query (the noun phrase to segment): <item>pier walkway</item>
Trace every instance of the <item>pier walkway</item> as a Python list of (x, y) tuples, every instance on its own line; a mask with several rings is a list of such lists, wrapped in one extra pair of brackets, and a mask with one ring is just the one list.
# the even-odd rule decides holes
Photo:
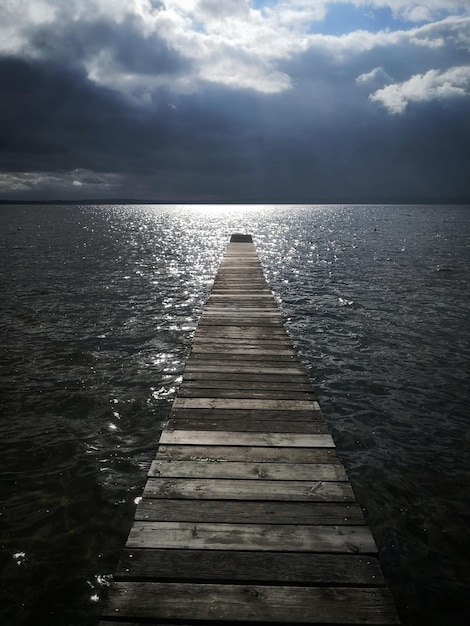
[(304, 368), (293, 349), (250, 237), (234, 235), (225, 253), (196, 332), (183, 379), (167, 425), (161, 435), (158, 449), (102, 614), (100, 625), (123, 624), (349, 624), (396, 624), (400, 623), (378, 562), (376, 545), (352, 490)]

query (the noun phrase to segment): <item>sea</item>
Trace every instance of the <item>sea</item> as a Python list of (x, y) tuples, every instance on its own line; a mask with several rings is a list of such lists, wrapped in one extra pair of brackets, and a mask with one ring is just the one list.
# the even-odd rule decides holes
[(129, 529), (161, 431), (178, 388), (194, 332), (231, 233), (252, 233), (267, 279), (275, 295), (292, 341), (307, 369), (352, 484), (377, 543), (381, 563), (404, 626), (467, 626), (470, 622), (470, 206), (424, 205), (23, 205), (0, 205), (0, 574), (1, 578), (0, 623), (6, 626), (95, 626)]

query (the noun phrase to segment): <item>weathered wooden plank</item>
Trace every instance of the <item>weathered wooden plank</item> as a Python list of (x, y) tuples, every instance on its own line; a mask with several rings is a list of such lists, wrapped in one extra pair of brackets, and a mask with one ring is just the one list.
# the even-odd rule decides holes
[(229, 364), (222, 360), (211, 359), (210, 361), (206, 360), (203, 361), (190, 358), (186, 365), (186, 373), (199, 372), (215, 372), (227, 374), (232, 373), (249, 374), (251, 373), (255, 375), (261, 372), (267, 374), (283, 372), (287, 375), (305, 375), (305, 368), (297, 362), (287, 363), (272, 362), (262, 364), (258, 362), (241, 362)]
[(153, 461), (148, 473), (148, 477), (215, 478), (254, 479), (293, 481), (347, 481), (346, 473), (342, 465), (328, 464), (303, 464), (267, 463), (227, 462), (221, 463), (194, 461), (171, 461), (158, 459)]
[[(268, 410), (246, 409), (192, 409), (177, 408), (173, 407), (171, 414), (171, 419), (199, 419), (197, 420), (213, 419), (221, 421), (230, 420), (234, 426), (237, 420), (253, 421), (269, 421), (274, 422), (282, 420), (294, 421), (304, 425), (311, 422), (323, 423), (326, 424), (321, 411), (313, 412), (311, 410), (294, 412), (290, 411), (277, 410), (273, 411)], [(229, 430), (226, 426), (225, 430)]]
[(267, 289), (269, 296), (273, 297), (272, 293), (267, 286), (264, 278), (261, 268), (252, 266), (243, 268), (234, 268), (230, 271), (222, 267), (214, 282), (215, 289), (221, 285), (232, 288), (240, 290), (240, 286), (247, 288), (240, 294), (247, 296), (253, 293), (255, 294), (261, 292), (266, 293)]
[(216, 305), (207, 305), (201, 320), (210, 317), (215, 317), (220, 316), (237, 319), (242, 323), (245, 318), (264, 318), (268, 321), (271, 319), (281, 321), (281, 316), (279, 312), (273, 305), (269, 305), (266, 303), (261, 303), (255, 307), (251, 301), (244, 305), (229, 305), (228, 302), (222, 302)]
[(217, 303), (222, 300), (227, 299), (231, 299), (235, 304), (255, 301), (265, 301), (271, 304), (277, 304), (274, 296), (272, 292), (262, 287), (259, 281), (251, 287), (249, 283), (242, 283), (240, 279), (236, 284), (234, 281), (227, 281), (214, 285), (207, 301)]
[(233, 292), (216, 293), (212, 292), (207, 302), (202, 315), (212, 311), (224, 311), (229, 310), (251, 312), (249, 311), (262, 312), (268, 312), (281, 318), (281, 315), (278, 306), (272, 295), (266, 295), (258, 293), (242, 294), (237, 294)]
[(242, 301), (237, 301), (232, 297), (228, 296), (225, 298), (220, 297), (216, 302), (209, 301), (206, 305), (203, 315), (222, 314), (257, 316), (262, 315), (271, 316), (279, 318), (281, 317), (279, 310), (272, 299), (246, 299)]
[(263, 293), (273, 297), (273, 294), (266, 282), (261, 268), (257, 268), (243, 268), (238, 270), (218, 272), (213, 284), (216, 289), (221, 286), (241, 291), (243, 289), (241, 296), (259, 293)]
[(330, 434), (320, 434), (316, 435), (310, 434), (280, 433), (248, 433), (232, 432), (194, 431), (182, 431), (161, 432), (160, 444), (167, 444), (203, 445), (210, 446), (248, 446), (253, 447), (258, 446), (267, 447), (301, 447), (314, 448), (318, 447), (335, 448), (334, 443)]
[(359, 526), (365, 523), (360, 507), (354, 503), (336, 503), (306, 502), (227, 500), (180, 500), (143, 498), (136, 507), (135, 520), (148, 521), (211, 522), (216, 523), (232, 523), (236, 522), (258, 524), (290, 524), (294, 522), (300, 524), (334, 526), (352, 525)]
[(322, 502), (354, 502), (354, 497), (350, 484), (343, 482), (278, 480), (274, 481), (260, 479), (258, 480), (228, 479), (170, 478), (149, 478), (146, 483), (143, 496), (147, 498), (167, 498), (171, 499), (186, 498), (192, 499), (249, 500), (260, 500)]
[(248, 326), (244, 325), (242, 320), (235, 320), (234, 324), (226, 324), (218, 326), (206, 326), (198, 324), (196, 332), (197, 337), (203, 337), (222, 338), (228, 341), (249, 340), (258, 340), (276, 342), (277, 339), (284, 340), (290, 337), (283, 326)]
[(135, 521), (132, 527), (126, 544), (126, 548), (145, 548), (150, 549), (159, 548), (215, 550), (236, 550), (318, 552), (365, 554), (375, 554), (377, 550), (373, 537), (367, 526), (326, 526), (298, 525), (242, 524), (167, 522), (147, 522)]
[(228, 255), (224, 254), (221, 260), (221, 263), (219, 267), (220, 271), (218, 271), (215, 278), (216, 280), (223, 279), (229, 280), (239, 274), (242, 280), (245, 277), (251, 280), (251, 274), (258, 270), (265, 281), (265, 285), (269, 287), (268, 283), (267, 283), (263, 273), (263, 269), (255, 249), (253, 249), (256, 256), (245, 255), (244, 252), (239, 253), (239, 263), (243, 264), (247, 263), (253, 265), (252, 269), (247, 270), (244, 266), (239, 272), (236, 268), (237, 264), (235, 257), (229, 253)]
[(222, 275), (217, 274), (213, 283), (211, 294), (220, 291), (233, 291), (242, 295), (261, 294), (272, 297), (273, 293), (267, 284), (262, 272), (254, 270), (253, 272), (253, 283), (249, 277), (238, 274), (237, 275), (226, 272)]
[(211, 294), (206, 304), (203, 314), (212, 309), (220, 309), (224, 310), (229, 309), (239, 311), (246, 310), (247, 312), (251, 310), (265, 310), (277, 314), (277, 316), (282, 317), (278, 306), (272, 295), (260, 292), (252, 293), (247, 294), (248, 289), (243, 290), (245, 292), (226, 289), (222, 290), (212, 290)]
[[(226, 281), (230, 282), (235, 281), (241, 281), (258, 283), (264, 279), (265, 280), (261, 266), (255, 259), (251, 260), (250, 259), (237, 264), (231, 260), (227, 261), (223, 258), (216, 276), (216, 281)], [(265, 281), (265, 288), (267, 284)]]
[(249, 353), (235, 354), (231, 352), (223, 352), (219, 350), (215, 352), (208, 352), (203, 354), (196, 352), (191, 352), (190, 361), (193, 362), (201, 361), (205, 363), (213, 361), (222, 360), (227, 364), (247, 363), (254, 362), (258, 364), (258, 371), (262, 371), (267, 366), (280, 368), (284, 366), (289, 367), (295, 364), (295, 356), (288, 354), (279, 353), (275, 355), (256, 353), (253, 354)]
[(285, 345), (275, 345), (266, 341), (250, 340), (235, 340), (229, 341), (222, 338), (209, 338), (207, 337), (200, 341), (195, 339), (193, 342), (192, 350), (196, 352), (223, 352), (223, 354), (230, 352), (237, 352), (241, 350), (248, 353), (253, 352), (257, 352), (271, 354), (290, 354), (293, 361), (297, 357), (297, 353), (291, 346)]
[(228, 268), (222, 268), (217, 274), (213, 284), (217, 287), (219, 285), (237, 286), (240, 285), (246, 286), (245, 294), (252, 291), (264, 290), (268, 289), (272, 295), (272, 293), (267, 284), (263, 274), (262, 269), (259, 267), (251, 267), (228, 270)]
[[(229, 301), (230, 305), (234, 306), (239, 304), (244, 305), (251, 302), (257, 303), (261, 302), (265, 302), (270, 306), (277, 304), (275, 299), (272, 293), (261, 288), (259, 286), (253, 289), (246, 285), (239, 284), (236, 288), (227, 286), (223, 289), (220, 289), (220, 285), (212, 289), (208, 300), (208, 304), (218, 304), (223, 301)], [(276, 309), (279, 315), (279, 310), (276, 306)]]
[(230, 311), (252, 313), (250, 312), (281, 316), (279, 309), (273, 297), (255, 298), (251, 296), (246, 296), (242, 297), (232, 293), (225, 295), (216, 295), (212, 294), (209, 298), (204, 309), (203, 315), (207, 315), (214, 311)]
[(242, 334), (236, 338), (219, 337), (197, 332), (193, 339), (192, 346), (199, 346), (210, 345), (219, 346), (223, 346), (228, 349), (241, 346), (246, 347), (250, 347), (258, 349), (264, 348), (269, 349), (279, 349), (280, 347), (284, 349), (292, 349), (292, 343), (287, 337), (283, 339), (277, 335), (274, 341), (273, 337), (259, 338), (251, 338), (243, 337)]
[(253, 269), (250, 273), (250, 275), (247, 279), (245, 272), (243, 271), (239, 273), (223, 271), (216, 273), (213, 284), (215, 285), (219, 283), (228, 283), (230, 284), (238, 282), (246, 283), (248, 286), (252, 285), (253, 289), (258, 288), (262, 288), (271, 291), (269, 286), (265, 278), (261, 267), (258, 267), (259, 271), (258, 279), (253, 276)]
[(250, 317), (241, 318), (243, 317), (225, 316), (216, 317), (202, 316), (199, 322), (199, 326), (233, 326), (235, 325), (251, 327), (259, 326), (264, 327), (275, 327), (282, 328), (282, 323), (280, 319), (272, 318)]
[(197, 326), (197, 336), (199, 337), (204, 336), (230, 338), (228, 337), (250, 339), (252, 338), (273, 340), (273, 338), (283, 338), (288, 336), (284, 328), (285, 327), (265, 329), (261, 327), (253, 327), (253, 328), (236, 325), (232, 326), (228, 326), (210, 328)]
[(308, 553), (282, 553), (218, 551), (125, 549), (116, 570), (115, 578), (119, 580), (128, 579), (131, 575), (140, 580), (146, 579), (188, 582), (205, 581), (215, 581), (255, 583), (286, 583), (331, 585), (335, 586), (352, 585), (373, 587), (384, 585), (382, 573), (376, 557), (370, 556), (333, 554), (329, 555)]
[(259, 260), (252, 239), (249, 243), (245, 242), (244, 244), (237, 242), (236, 245), (231, 241), (228, 245), (222, 259), (221, 264), (225, 263), (226, 264), (250, 261), (253, 259), (258, 259), (259, 264)]
[(234, 372), (230, 371), (212, 371), (214, 370), (205, 371), (200, 367), (183, 372), (182, 381), (181, 385), (187, 387), (197, 387), (201, 385), (219, 388), (223, 387), (232, 388), (236, 386), (240, 389), (255, 389), (266, 390), (270, 388), (279, 389), (284, 379), (287, 379), (285, 383), (287, 389), (292, 389), (306, 391), (309, 389), (311, 393), (315, 393), (305, 374), (297, 371), (291, 374), (286, 374), (281, 370), (277, 370), (271, 374), (256, 374), (249, 371)]
[[(132, 622), (127, 621), (119, 620), (119, 626), (162, 626), (161, 622), (156, 622), (152, 620), (145, 619), (145, 622), (141, 622), (140, 620), (136, 621), (133, 618)], [(116, 626), (116, 622), (115, 619), (103, 619), (98, 622), (98, 626)], [(179, 626), (189, 626), (189, 624), (185, 624), (184, 622), (179, 624)]]
[(253, 283), (253, 287), (255, 291), (259, 286), (264, 277), (261, 267), (255, 264), (242, 267), (234, 267), (230, 268), (221, 264), (216, 278), (217, 282), (232, 284), (233, 282), (246, 283), (250, 291), (250, 284)]
[(253, 275), (244, 280), (242, 274), (233, 274), (231, 277), (219, 278), (214, 281), (212, 289), (209, 298), (213, 296), (224, 296), (231, 295), (237, 300), (261, 298), (275, 302), (275, 297), (273, 293), (267, 286), (266, 282), (263, 284), (259, 274), (258, 276)]
[(271, 411), (280, 410), (300, 411), (303, 410), (320, 411), (319, 403), (315, 400), (302, 400), (276, 399), (278, 400), (241, 398), (234, 399), (226, 398), (186, 398), (178, 396), (174, 401), (173, 407), (177, 408), (198, 409), (248, 409), (271, 410)]
[(183, 384), (186, 386), (196, 386), (202, 381), (205, 385), (221, 387), (237, 384), (238, 388), (255, 388), (264, 389), (273, 388), (278, 389), (281, 383), (289, 389), (292, 388), (313, 392), (313, 390), (308, 378), (305, 373), (299, 373), (288, 375), (281, 371), (274, 374), (231, 373), (223, 372), (204, 372), (198, 371), (194, 372), (188, 371), (183, 373)]
[[(324, 421), (313, 421), (308, 422), (302, 421), (256, 420), (258, 419), (238, 419), (230, 422), (230, 428), (232, 432), (259, 432), (264, 433), (273, 432), (314, 434), (329, 433), (329, 429)], [(202, 430), (223, 431), (227, 431), (227, 419), (218, 419), (207, 417), (203, 419), (189, 418), (170, 418), (166, 426), (166, 430)]]
[(192, 348), (192, 354), (201, 353), (215, 353), (220, 352), (224, 354), (224, 356), (228, 354), (238, 354), (242, 355), (247, 354), (251, 355), (272, 356), (278, 357), (278, 355), (287, 355), (291, 358), (295, 357), (296, 353), (293, 349), (287, 348), (281, 346), (277, 348), (263, 347), (264, 346), (259, 347), (250, 345), (237, 344), (228, 345), (224, 346), (216, 343), (207, 343), (199, 344), (195, 343)]
[(207, 302), (207, 306), (222, 307), (266, 307), (270, 310), (276, 311), (279, 316), (282, 315), (272, 294), (268, 292), (259, 290), (255, 291), (251, 291), (248, 286), (240, 285), (238, 289), (225, 287), (216, 287), (212, 289), (211, 294)]
[(228, 266), (244, 266), (251, 263), (256, 264), (257, 267), (260, 267), (259, 259), (256, 254), (254, 246), (243, 248), (244, 247), (233, 246), (233, 244), (229, 244), (225, 253), (221, 261), (221, 267)]
[(199, 460), (255, 462), (261, 463), (265, 462), (306, 463), (339, 463), (339, 458), (335, 448), (312, 448), (274, 447), (232, 446), (224, 446), (196, 445), (160, 445), (158, 449), (158, 458), (172, 460)]
[[(220, 262), (220, 268), (229, 267), (245, 266), (248, 265), (253, 264), (261, 270), (261, 265), (253, 243), (251, 243), (251, 249), (247, 246), (238, 248), (235, 245), (232, 249), (232, 244), (229, 244)], [(220, 271), (216, 274), (219, 275), (224, 274), (224, 271)]]
[(265, 325), (268, 327), (274, 327), (282, 328), (282, 321), (279, 314), (264, 310), (263, 311), (257, 310), (245, 311), (241, 309), (234, 310), (230, 310), (219, 310), (209, 311), (200, 319), (199, 324), (204, 328), (204, 323), (212, 321), (217, 322), (219, 325), (230, 326), (229, 322), (232, 320), (241, 326), (246, 325), (249, 320), (253, 320), (257, 322), (257, 325)]
[(211, 295), (219, 290), (243, 296), (258, 295), (268, 298), (274, 299), (274, 295), (267, 285), (261, 270), (249, 269), (251, 270), (242, 270), (230, 273), (225, 272), (214, 280), (213, 286), (211, 291)]
[(246, 271), (217, 274), (213, 284), (213, 289), (217, 290), (219, 288), (237, 291), (238, 290), (243, 295), (250, 293), (262, 293), (272, 297), (273, 293), (269, 288), (261, 271), (250, 270), (249, 275), (248, 276)]
[(179, 389), (178, 398), (184, 398), (205, 399), (209, 398), (238, 399), (252, 399), (273, 401), (274, 400), (292, 400), (305, 401), (309, 400), (314, 401), (316, 398), (312, 389), (310, 393), (303, 391), (298, 391), (286, 389), (277, 391), (269, 390), (239, 389), (235, 388), (231, 389), (227, 388), (206, 387), (201, 384), (201, 386), (183, 386)]
[[(192, 620), (223, 621), (238, 621), (310, 624), (359, 624), (390, 625), (399, 623), (393, 609), (393, 602), (388, 591), (382, 588), (317, 587), (247, 585), (193, 584), (140, 582), (136, 583), (119, 582), (103, 611), (103, 617), (115, 617), (124, 613), (140, 619), (152, 618), (160, 620), (184, 620), (190, 616)], [(128, 606), (130, 598), (132, 602), (131, 613)]]
[(269, 287), (264, 276), (262, 268), (259, 263), (253, 262), (250, 267), (236, 268), (233, 263), (230, 269), (223, 259), (215, 278), (214, 282), (229, 282), (238, 281), (242, 282), (244, 281), (249, 283), (253, 280), (255, 285), (264, 280), (264, 288), (269, 288)]
[(250, 272), (250, 276), (247, 278), (244, 271), (240, 273), (231, 272), (231, 273), (225, 271), (221, 272), (218, 271), (214, 278), (213, 285), (216, 286), (222, 283), (226, 283), (230, 285), (240, 283), (248, 286), (248, 288), (252, 287), (254, 290), (261, 289), (266, 290), (272, 293), (272, 291), (267, 283), (263, 273), (262, 268), (259, 267), (258, 278), (255, 277), (253, 271)]
[(257, 277), (263, 280), (264, 276), (259, 260), (256, 256), (248, 256), (244, 254), (238, 256), (238, 258), (231, 257), (229, 252), (228, 256), (224, 254), (219, 267), (216, 278), (223, 280), (231, 280), (238, 277), (241, 280), (250, 280)]
[(223, 298), (231, 295), (236, 301), (261, 299), (275, 302), (274, 294), (262, 284), (261, 279), (261, 274), (251, 271), (248, 276), (244, 276), (243, 272), (233, 274), (217, 280), (214, 284), (209, 297), (215, 301), (219, 298)]

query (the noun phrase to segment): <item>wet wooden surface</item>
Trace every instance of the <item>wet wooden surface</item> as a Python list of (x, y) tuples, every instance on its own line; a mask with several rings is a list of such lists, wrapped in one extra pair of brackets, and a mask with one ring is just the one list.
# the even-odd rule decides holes
[(183, 381), (148, 475), (147, 482), (99, 624), (217, 624), (399, 624), (397, 615), (378, 562), (376, 545), (349, 483), (305, 369), (297, 357), (282, 322), (282, 317), (264, 278), (254, 245), (248, 241), (234, 241), (228, 245), (194, 338)]

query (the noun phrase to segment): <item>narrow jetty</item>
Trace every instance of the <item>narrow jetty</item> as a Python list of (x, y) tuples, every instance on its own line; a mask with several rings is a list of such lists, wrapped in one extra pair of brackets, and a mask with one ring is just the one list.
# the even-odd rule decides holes
[(305, 370), (294, 351), (273, 296), (267, 284), (250, 235), (232, 235), (195, 334), (184, 377), (158, 448), (100, 621), (101, 626), (116, 624), (287, 624), (400, 624), (397, 614), (377, 559), (377, 548), (350, 485)]

